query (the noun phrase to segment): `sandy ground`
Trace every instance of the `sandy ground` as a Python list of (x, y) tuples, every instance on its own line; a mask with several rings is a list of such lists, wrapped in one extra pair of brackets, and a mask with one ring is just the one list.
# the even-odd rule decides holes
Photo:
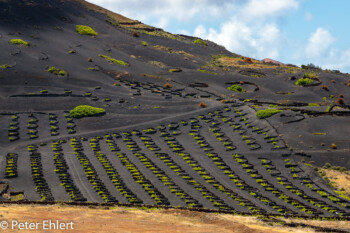
[[(143, 210), (131, 208), (123, 208), (119, 207), (106, 209), (100, 208), (56, 206), (31, 206), (9, 205), (2, 205), (0, 208), (0, 228), (5, 220), (9, 223), (9, 228), (14, 227), (14, 230), (6, 230), (6, 232), (15, 232), (24, 231), (18, 229), (19, 225), (13, 226), (12, 221), (35, 223), (39, 223), (39, 230), (34, 230), (26, 229), (25, 232), (52, 232), (43, 228), (43, 220), (50, 220), (56, 222), (57, 219), (61, 223), (74, 223), (72, 228), (72, 224), (66, 226), (69, 230), (56, 230), (53, 232), (119, 232), (200, 232), (239, 232), (256, 233), (261, 232), (265, 233), (290, 232), (315, 232), (311, 229), (293, 228), (284, 228), (279, 225), (270, 224), (268, 225), (252, 217), (245, 217), (217, 214), (212, 214), (192, 212), (176, 210)], [(333, 227), (339, 226), (343, 227), (350, 226), (345, 222), (337, 222), (336, 224), (332, 223)], [(321, 224), (330, 226), (330, 223), (313, 221), (316, 226)]]

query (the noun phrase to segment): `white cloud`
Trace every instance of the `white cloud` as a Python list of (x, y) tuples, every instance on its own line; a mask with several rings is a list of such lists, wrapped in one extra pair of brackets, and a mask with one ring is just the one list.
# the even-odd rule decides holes
[(186, 35), (190, 35), (191, 33), (189, 31), (183, 29), (177, 30), (176, 34), (177, 33), (178, 34)]
[(322, 28), (318, 28), (311, 36), (309, 39), (308, 43), (305, 50), (306, 56), (309, 58), (317, 58), (327, 53), (330, 46), (335, 40), (335, 38), (326, 30)]
[(247, 4), (242, 7), (240, 14), (242, 18), (243, 16), (245, 20), (249, 19), (250, 20), (265, 19), (268, 17), (276, 17), (282, 15), (292, 9), (297, 9), (299, 5), (297, 1), (295, 0), (250, 0)]
[(107, 8), (118, 13), (126, 16), (132, 19), (137, 19), (149, 23), (160, 22), (159, 25), (161, 25), (165, 22), (174, 19), (181, 22), (188, 22), (195, 17), (203, 19), (209, 19), (207, 16), (220, 17), (229, 12), (229, 9), (232, 9), (235, 4), (231, 3), (237, 1), (227, 0), (216, 1), (208, 0), (190, 0), (192, 1), (184, 0), (146, 0), (142, 1), (138, 0), (87, 0), (90, 2)]
[(216, 42), (221, 45), (225, 46), (229, 50), (239, 54), (246, 55), (256, 58), (260, 58), (269, 57), (277, 59), (279, 56), (279, 50), (281, 46), (281, 42), (285, 36), (283, 34), (275, 24), (271, 23), (260, 25), (249, 25), (241, 21), (236, 18), (232, 18), (229, 22), (223, 24), (218, 32), (211, 28), (208, 30), (202, 25), (198, 26), (195, 30), (194, 35), (200, 37), (208, 39)]
[(317, 58), (313, 58), (313, 63), (318, 65), (325, 69), (331, 69), (331, 70), (335, 69), (343, 71), (348, 70), (349, 70), (350, 66), (350, 49), (346, 50), (342, 50), (337, 48), (330, 48), (328, 52), (324, 56)]
[(324, 69), (328, 69), (332, 70), (334, 69), (344, 71), (349, 70), (350, 66), (350, 49), (344, 50), (333, 46), (336, 39), (330, 32), (320, 27), (315, 32), (311, 33), (310, 37), (307, 42), (305, 46), (300, 46), (300, 50), (296, 53), (294, 58), (298, 61), (304, 61), (301, 63), (306, 64), (311, 63), (320, 66)]
[(198, 25), (195, 29), (193, 35), (197, 37), (203, 38), (207, 36), (207, 30), (204, 25), (200, 24), (202, 25)]
[[(345, 69), (349, 69), (350, 65), (350, 49), (343, 51), (340, 53), (340, 57), (337, 59), (339, 60), (335, 66), (334, 66), (335, 68), (334, 69), (344, 70)], [(335, 56), (337, 56), (336, 54)]]
[(305, 15), (305, 20), (307, 21), (311, 21), (313, 19), (313, 15), (309, 12), (306, 12)]
[(194, 31), (194, 36), (202, 37), (216, 42), (219, 44), (224, 46), (231, 51), (240, 54), (249, 56), (260, 59), (267, 57), (278, 59), (280, 54), (280, 50), (285, 43), (286, 39), (285, 35), (279, 28), (277, 22), (278, 18), (286, 13), (298, 8), (298, 2), (295, 0), (249, 0), (248, 2), (235, 10), (234, 15), (236, 16), (231, 17), (226, 21), (222, 23), (220, 29), (215, 29), (211, 28), (207, 29), (203, 25), (199, 25)]
[(156, 24), (157, 25), (153, 25), (159, 28), (164, 28), (168, 26), (169, 24), (169, 19), (168, 19), (164, 17), (162, 18), (160, 18)]

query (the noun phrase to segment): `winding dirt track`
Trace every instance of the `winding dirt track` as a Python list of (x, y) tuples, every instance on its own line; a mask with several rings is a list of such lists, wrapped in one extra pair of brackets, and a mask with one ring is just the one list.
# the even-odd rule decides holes
[[(179, 114), (168, 116), (163, 118), (150, 121), (120, 127), (114, 128), (106, 129), (91, 131), (83, 133), (78, 133), (74, 134), (74, 137), (87, 137), (95, 135), (102, 135), (107, 133), (116, 132), (116, 131), (120, 132), (124, 130), (138, 127), (145, 128), (149, 126), (153, 126), (160, 123), (164, 121), (165, 122), (170, 120), (179, 118), (184, 117), (188, 117), (205, 112), (208, 112), (216, 109), (221, 105), (214, 101), (212, 101), (214, 106), (207, 108)], [(0, 152), (2, 150), (7, 152), (10, 151), (33, 144), (46, 143), (54, 140), (58, 140), (72, 137), (72, 135), (66, 134), (61, 134), (63, 135), (48, 138), (44, 139), (40, 139), (16, 143), (16, 146), (12, 145), (7, 147), (0, 148)], [(0, 157), (0, 166), (2, 161), (3, 157)]]

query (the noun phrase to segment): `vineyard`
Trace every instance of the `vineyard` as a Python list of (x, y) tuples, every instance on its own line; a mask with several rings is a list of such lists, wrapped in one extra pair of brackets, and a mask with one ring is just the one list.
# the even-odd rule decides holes
[[(350, 197), (319, 175), (317, 168), (327, 163), (350, 169), (349, 112), (349, 75), (317, 70), (317, 77), (311, 77), (311, 83), (303, 85), (295, 83), (307, 76), (307, 71), (293, 65), (273, 65), (234, 54), (212, 42), (170, 33), (107, 12), (103, 13), (82, 1), (57, 1), (35, 5), (1, 1), (0, 9), (8, 9), (3, 16), (8, 21), (0, 26), (0, 62), (7, 63), (0, 68), (0, 196), (1, 202), (55, 203), (121, 205), (156, 207), (263, 216), (285, 216), (309, 219), (348, 219), (350, 212)], [(12, 43), (16, 37), (24, 39)], [(84, 26), (83, 31), (78, 31), (78, 26)]]

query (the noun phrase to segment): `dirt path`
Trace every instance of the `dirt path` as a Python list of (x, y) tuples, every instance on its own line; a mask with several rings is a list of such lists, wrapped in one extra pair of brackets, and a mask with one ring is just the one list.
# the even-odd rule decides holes
[[(58, 140), (65, 138), (76, 137), (87, 137), (91, 136), (100, 135), (112, 132), (126, 130), (137, 127), (144, 127), (153, 126), (158, 123), (165, 121), (169, 121), (173, 119), (176, 119), (180, 117), (188, 118), (194, 116), (192, 115), (199, 114), (204, 112), (208, 112), (215, 109), (215, 111), (218, 107), (222, 107), (224, 105), (221, 105), (215, 101), (211, 101), (213, 106), (207, 108), (203, 108), (199, 109), (189, 112), (178, 114), (172, 115), (162, 118), (140, 123), (113, 128), (99, 130), (89, 131), (90, 132), (77, 133), (72, 135), (68, 134), (63, 134), (56, 136), (44, 139), (37, 139), (29, 141), (19, 142), (15, 144), (2, 148), (3, 151), (13, 151), (19, 148), (24, 147), (30, 144), (46, 143), (51, 141)], [(144, 115), (140, 115), (140, 117), (142, 116)]]

